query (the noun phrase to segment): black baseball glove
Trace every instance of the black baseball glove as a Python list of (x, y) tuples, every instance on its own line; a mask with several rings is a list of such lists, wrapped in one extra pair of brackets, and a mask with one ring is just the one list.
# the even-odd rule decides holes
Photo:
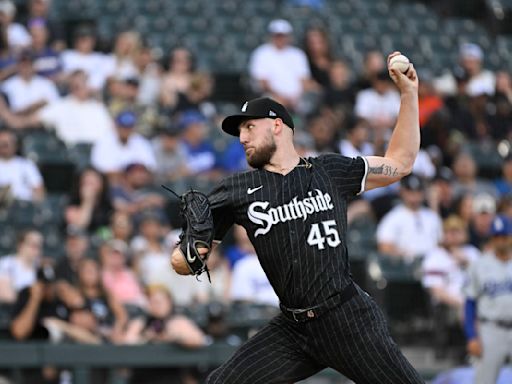
[[(194, 190), (190, 190), (180, 196), (181, 202), (181, 214), (183, 221), (182, 233), (178, 244), (191, 273), (197, 276), (206, 271), (209, 281), (210, 277), (206, 262), (211, 251), (214, 232), (214, 227), (212, 214), (209, 201), (206, 195), (201, 192)], [(206, 253), (199, 253), (199, 248), (206, 248)]]

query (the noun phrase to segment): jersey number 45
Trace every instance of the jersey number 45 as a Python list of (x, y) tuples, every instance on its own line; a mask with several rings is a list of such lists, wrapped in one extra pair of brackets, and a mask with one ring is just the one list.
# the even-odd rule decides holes
[(327, 245), (331, 247), (337, 247), (341, 243), (338, 231), (337, 230), (337, 225), (335, 220), (330, 220), (319, 223), (315, 223), (311, 225), (311, 228), (307, 238), (307, 243), (311, 246), (316, 246), (322, 251), (325, 247), (325, 242), (327, 242)]

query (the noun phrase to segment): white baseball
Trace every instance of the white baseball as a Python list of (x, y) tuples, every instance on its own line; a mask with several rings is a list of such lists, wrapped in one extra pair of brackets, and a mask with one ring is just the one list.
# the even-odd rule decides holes
[(398, 70), (403, 73), (407, 72), (410, 62), (408, 58), (406, 56), (402, 55), (398, 55), (393, 57), (392, 57), (389, 62), (389, 67)]

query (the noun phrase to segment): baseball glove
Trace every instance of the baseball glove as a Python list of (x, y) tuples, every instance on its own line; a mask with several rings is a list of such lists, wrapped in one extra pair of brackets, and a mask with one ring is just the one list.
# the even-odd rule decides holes
[[(181, 202), (181, 216), (183, 220), (182, 232), (179, 239), (178, 245), (186, 263), (192, 274), (198, 276), (206, 272), (210, 281), (209, 272), (206, 263), (212, 247), (214, 231), (213, 219), (209, 201), (206, 195), (196, 190), (190, 190), (180, 196)], [(206, 248), (207, 252), (203, 253), (198, 252), (200, 248)]]

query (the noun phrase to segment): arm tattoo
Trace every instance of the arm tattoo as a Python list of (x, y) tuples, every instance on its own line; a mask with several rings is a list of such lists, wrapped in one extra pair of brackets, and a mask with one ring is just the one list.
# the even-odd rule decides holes
[(398, 171), (397, 168), (394, 168), (390, 166), (383, 164), (377, 167), (370, 167), (369, 169), (369, 173), (378, 174), (382, 174), (386, 176), (390, 176), (394, 177), (398, 175)]

